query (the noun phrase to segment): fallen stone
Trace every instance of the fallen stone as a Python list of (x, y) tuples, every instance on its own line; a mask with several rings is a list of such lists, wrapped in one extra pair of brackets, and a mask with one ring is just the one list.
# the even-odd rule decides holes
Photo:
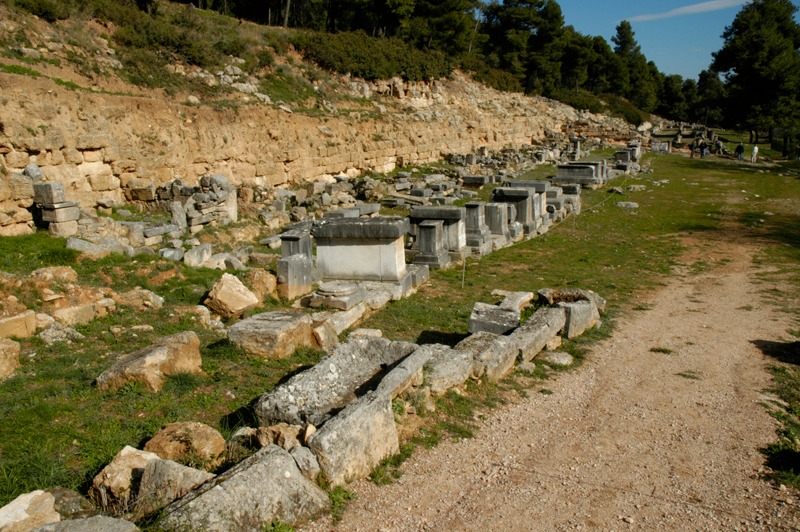
[(458, 350), (470, 352), (473, 357), (472, 377), (479, 378), (485, 376), (487, 380), (495, 382), (504, 377), (513, 367), (519, 351), (519, 347), (514, 340), (509, 337), (482, 331), (470, 336), (460, 342), (454, 348)]
[(260, 427), (257, 431), (257, 436), (262, 447), (270, 444), (274, 444), (288, 451), (292, 450), (295, 447), (301, 446), (300, 437), (304, 430), (303, 426), (284, 423), (279, 423), (268, 427)]
[(38, 526), (60, 521), (61, 516), (55, 509), (55, 496), (43, 490), (36, 490), (28, 493), (22, 494), (0, 509), (0, 531), (6, 532), (26, 532)]
[(184, 263), (192, 267), (201, 267), (212, 257), (212, 248), (210, 244), (201, 244), (194, 247), (185, 252), (183, 258)]
[(58, 322), (66, 326), (82, 325), (87, 324), (94, 320), (97, 316), (97, 310), (94, 303), (89, 303), (82, 305), (77, 305), (59, 309), (52, 312), (53, 318)]
[(241, 316), (246, 311), (259, 305), (259, 298), (244, 285), (236, 276), (226, 273), (224, 273), (218, 282), (215, 283), (204, 303), (208, 308), (223, 318), (229, 318)]
[(308, 423), (319, 426), (328, 418), (333, 410), (343, 408), (357, 398), (356, 390), (363, 389), (368, 382), (381, 377), (382, 373), (415, 350), (419, 346), (405, 342), (395, 342), (380, 338), (358, 337), (347, 340), (314, 366), (296, 375), (259, 398), (254, 407), (261, 424), (265, 426), (280, 422), (301, 425)]
[(30, 532), (135, 532), (141, 530), (133, 523), (126, 520), (103, 515), (98, 515), (87, 518), (63, 521), (46, 525), (34, 529)]
[(422, 385), (424, 381), (423, 367), (428, 363), (436, 351), (424, 346), (417, 349), (406, 357), (383, 378), (376, 390), (379, 394), (384, 395), (392, 400), (406, 391), (409, 387)]
[(145, 467), (149, 461), (159, 460), (158, 456), (154, 453), (138, 450), (130, 446), (125, 446), (114, 458), (93, 480), (89, 492), (90, 497), (101, 509), (123, 512), (131, 510), (136, 499), (139, 485)]
[(565, 309), (566, 313), (566, 323), (564, 329), (564, 333), (567, 338), (573, 338), (582, 334), (588, 329), (594, 326), (597, 312), (593, 302), (589, 301), (576, 301), (574, 302), (564, 302), (558, 303), (558, 307)]
[(606, 300), (593, 291), (575, 288), (558, 289), (544, 288), (537, 291), (540, 302), (552, 305), (561, 302), (570, 302), (582, 300), (592, 301), (600, 312), (605, 312)]
[(161, 390), (167, 375), (172, 375), (180, 373), (190, 373), (197, 374), (202, 373), (199, 346), (199, 339), (193, 331), (187, 331), (162, 338), (153, 345), (125, 356), (104, 372), (96, 380), (99, 391), (115, 391), (129, 382), (141, 382), (150, 390), (156, 392)]
[(498, 295), (504, 297), (503, 301), (498, 305), (501, 308), (520, 312), (526, 308), (534, 298), (534, 294), (530, 292), (513, 292), (502, 290), (493, 290), (491, 295)]
[(4, 338), (0, 338), (0, 380), (4, 379), (12, 375), (16, 369), (20, 367), (19, 357), (20, 349), (20, 345), (18, 342)]
[(257, 268), (247, 272), (245, 280), (247, 285), (251, 288), (253, 292), (262, 303), (266, 298), (271, 297), (275, 298), (277, 295), (277, 277), (266, 270)]
[(33, 310), (28, 310), (16, 315), (4, 318), (0, 318), (0, 338), (11, 338), (9, 337), (26, 338), (32, 336), (36, 329), (36, 314)]
[(83, 254), (89, 255), (95, 257), (101, 257), (113, 252), (122, 254), (125, 250), (121, 244), (113, 245), (100, 245), (74, 237), (67, 238), (66, 248), (78, 251)]
[(229, 470), (221, 474), (164, 508), (162, 512), (163, 517), (157, 524), (158, 528), (171, 531), (197, 530), (200, 522), (204, 531), (238, 532), (244, 530), (261, 530), (276, 520), (294, 527), (299, 525), (327, 509), (330, 503), (326, 493), (305, 477), (298, 468), (295, 461), (288, 452), (273, 444), (258, 451)]
[(629, 209), (637, 209), (639, 206), (639, 204), (635, 202), (618, 202), (614, 205), (620, 208)]
[(519, 346), (519, 360), (524, 361), (529, 361), (541, 351), (550, 339), (558, 335), (565, 325), (566, 321), (566, 311), (562, 308), (555, 308), (545, 307), (539, 309), (520, 327), (509, 336)]
[(357, 479), (364, 478), (384, 459), (399, 452), (399, 442), (390, 398), (375, 392), (370, 392), (345, 408), (308, 438), (308, 445), (316, 456), (323, 474), (332, 487), (340, 486)]
[(228, 336), (231, 342), (245, 350), (249, 354), (272, 359), (289, 357), (298, 347), (317, 347), (312, 328), (312, 318), (304, 312), (282, 311), (274, 311), (255, 315), (236, 323), (228, 329)]
[(34, 279), (50, 282), (71, 283), (76, 283), (78, 280), (78, 274), (74, 269), (68, 266), (52, 266), (36, 269), (30, 273), (30, 277)]
[(182, 463), (198, 462), (194, 464), (206, 468), (211, 468), (219, 464), (222, 456), (226, 450), (225, 440), (217, 430), (205, 424), (198, 422), (177, 422), (164, 425), (145, 445), (143, 450), (157, 454), (161, 459), (177, 461)]
[(231, 253), (219, 253), (211, 256), (208, 260), (203, 263), (203, 266), (208, 268), (224, 270), (230, 270), (243, 271), (247, 270), (246, 265), (239, 259)]
[(211, 473), (183, 465), (171, 460), (150, 460), (144, 467), (136, 503), (136, 515), (141, 517), (159, 510), (168, 504), (181, 497), (204, 482), (215, 476)]
[(462, 384), (471, 376), (473, 369), (473, 357), (471, 352), (453, 349), (447, 346), (439, 344), (428, 344), (420, 347), (420, 350), (429, 350), (433, 353), (431, 359), (425, 364), (424, 373), (424, 379), (433, 394), (441, 394), (452, 388)]
[(312, 481), (315, 481), (321, 471), (318, 460), (314, 454), (309, 448), (302, 446), (297, 446), (292, 448), (289, 452), (294, 459), (298, 467), (305, 477)]
[(54, 321), (37, 335), (37, 337), (44, 341), (47, 345), (51, 345), (62, 342), (70, 343), (74, 341), (80, 341), (86, 337), (74, 329), (59, 322)]
[(564, 352), (554, 351), (549, 352), (543, 352), (538, 355), (536, 359), (554, 366), (563, 367), (571, 366), (574, 362), (572, 355)]
[(163, 308), (164, 298), (151, 291), (137, 287), (137, 288), (113, 296), (114, 301), (119, 305), (129, 307), (139, 311), (145, 311), (151, 309), (158, 309)]
[(514, 329), (519, 326), (520, 318), (520, 312), (517, 310), (509, 309), (480, 302), (476, 302), (471, 313), (468, 330), (472, 333), (483, 331), (499, 334), (503, 334)]

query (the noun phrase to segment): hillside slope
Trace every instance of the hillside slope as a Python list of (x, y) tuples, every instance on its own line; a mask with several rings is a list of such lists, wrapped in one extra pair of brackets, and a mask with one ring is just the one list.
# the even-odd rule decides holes
[[(75, 40), (75, 21), (63, 21), (53, 25), (2, 7), (1, 29), (23, 44), (9, 44), (0, 65), (0, 163), (4, 180), (35, 162), (50, 181), (64, 182), (68, 198), (90, 208), (101, 198), (123, 201), (125, 187), (150, 183), (159, 184), (179, 178), (193, 184), (202, 175), (213, 172), (224, 174), (232, 183), (264, 187), (286, 185), (342, 173), (357, 175), (366, 171), (384, 172), (405, 165), (437, 161), (449, 153), (470, 153), (483, 146), (491, 150), (567, 141), (569, 136), (614, 140), (628, 139), (632, 129), (623, 121), (579, 111), (554, 101), (492, 90), (471, 81), (467, 75), (456, 72), (448, 80), (411, 83), (396, 79), (375, 84), (327, 74), (315, 82), (303, 81), (316, 94), (287, 104), (260, 93), (260, 79), (239, 69), (240, 59), (229, 57), (229, 65), (217, 73), (177, 64), (170, 66), (175, 74), (225, 88), (222, 97), (204, 99), (182, 91), (147, 90), (127, 84), (117, 75), (121, 65), (111, 44), (113, 29), (96, 21), (86, 21), (80, 28), (80, 43)], [(314, 69), (291, 54), (269, 70), (282, 72), (295, 79)], [(0, 193), (0, 208), (11, 220), (19, 206), (12, 193)], [(16, 231), (25, 231), (21, 223), (15, 223)]]

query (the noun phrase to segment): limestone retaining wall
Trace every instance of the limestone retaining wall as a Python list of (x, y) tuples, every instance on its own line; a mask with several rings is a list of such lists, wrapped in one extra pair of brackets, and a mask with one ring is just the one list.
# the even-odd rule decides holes
[(125, 96), (71, 90), (44, 79), (27, 79), (24, 88), (18, 85), (19, 75), (0, 74), (3, 104), (0, 108), (0, 164), (5, 169), (0, 184), (0, 235), (13, 233), (8, 227), (28, 222), (20, 210), (30, 207), (29, 201), (13, 190), (12, 176), (33, 161), (43, 170), (47, 180), (64, 183), (67, 198), (91, 208), (98, 199), (124, 200), (124, 186), (144, 181), (158, 185), (179, 178), (192, 185), (205, 173), (222, 173), (235, 185), (278, 186), (340, 173), (357, 174), (366, 170), (389, 171), (397, 166), (432, 162), (449, 153), (470, 153), (483, 146), (492, 149), (537, 144), (573, 133), (612, 139), (626, 138), (630, 131), (626, 123), (576, 111), (559, 103), (479, 88), (461, 75), (436, 84), (435, 90), (412, 100), (386, 96), (386, 105), (375, 105), (375, 110), (314, 117), (290, 113), (264, 104), (242, 104), (234, 108), (215, 109), (210, 106), (185, 104), (164, 98)]

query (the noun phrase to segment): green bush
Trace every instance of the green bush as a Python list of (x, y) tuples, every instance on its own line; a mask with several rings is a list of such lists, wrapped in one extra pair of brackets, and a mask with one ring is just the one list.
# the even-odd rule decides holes
[(596, 95), (584, 90), (574, 90), (558, 89), (550, 97), (569, 105), (577, 109), (587, 110), (593, 113), (600, 113), (606, 110), (605, 104)]
[(615, 95), (605, 94), (601, 97), (606, 103), (608, 113), (622, 118), (636, 126), (640, 125), (649, 119), (649, 115), (639, 109), (634, 104), (623, 98)]
[(15, 4), (19, 7), (51, 23), (69, 18), (71, 13), (72, 2), (65, 0), (16, 0)]
[(308, 59), (313, 61), (321, 68), (370, 80), (387, 79), (397, 76), (410, 81), (438, 79), (448, 76), (453, 70), (443, 53), (433, 51), (427, 52), (417, 50), (399, 39), (370, 37), (363, 32), (352, 33), (326, 34), (296, 33), (293, 39), (293, 45)]

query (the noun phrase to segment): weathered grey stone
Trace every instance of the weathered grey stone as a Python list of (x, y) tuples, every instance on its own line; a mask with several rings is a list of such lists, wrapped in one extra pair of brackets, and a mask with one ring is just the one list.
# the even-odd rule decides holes
[(218, 464), (226, 450), (226, 443), (219, 431), (203, 423), (197, 422), (176, 422), (164, 425), (145, 445), (143, 450), (157, 454), (161, 459), (179, 461), (194, 460), (206, 467), (212, 467)]
[(42, 221), (48, 222), (60, 223), (79, 220), (80, 216), (80, 208), (77, 206), (67, 206), (62, 208), (52, 208), (46, 207), (42, 209)]
[(13, 374), (16, 369), (20, 367), (19, 357), (20, 349), (20, 344), (12, 340), (4, 338), (0, 338), (0, 380), (4, 379)]
[(77, 234), (79, 228), (77, 220), (61, 222), (51, 222), (48, 226), (48, 230), (53, 237), (58, 238), (68, 238)]
[(138, 287), (126, 292), (116, 294), (113, 299), (118, 305), (132, 308), (139, 311), (143, 311), (163, 308), (164, 298), (149, 290)]
[(574, 361), (573, 356), (565, 352), (553, 351), (540, 353), (536, 358), (538, 360), (550, 364), (554, 366), (565, 367), (571, 366)]
[(184, 253), (183, 260), (185, 264), (194, 267), (201, 267), (212, 257), (212, 248), (210, 244), (201, 244), (194, 247)]
[(454, 348), (458, 350), (470, 352), (473, 357), (472, 377), (479, 378), (485, 376), (487, 380), (494, 382), (504, 377), (512, 368), (519, 352), (519, 348), (514, 340), (509, 337), (483, 331), (473, 334), (460, 342)]
[(297, 526), (327, 509), (330, 503), (327, 494), (302, 474), (291, 455), (286, 451), (274, 445), (265, 447), (227, 471), (164, 508), (163, 517), (156, 525), (166, 531), (202, 530), (214, 532), (238, 532), (244, 530), (260, 530), (274, 521), (279, 521), (293, 526)]
[(72, 237), (67, 239), (66, 248), (68, 249), (72, 249), (91, 256), (99, 257), (104, 256), (112, 252), (123, 254), (124, 249), (122, 245), (118, 243), (117, 245), (100, 245), (74, 237)]
[(156, 454), (138, 450), (130, 446), (125, 446), (103, 470), (94, 478), (89, 491), (90, 498), (102, 509), (112, 509), (122, 511), (130, 510), (136, 498), (140, 480), (146, 465), (149, 461), (160, 460)]
[(244, 312), (255, 307), (259, 304), (259, 298), (244, 285), (236, 276), (226, 273), (224, 273), (218, 282), (214, 284), (208, 296), (203, 304), (223, 318), (228, 318), (241, 316)]
[(574, 288), (558, 289), (544, 288), (537, 291), (540, 301), (552, 305), (561, 302), (570, 302), (582, 300), (593, 301), (599, 312), (605, 312), (606, 300), (593, 291)]
[(491, 332), (497, 334), (503, 334), (514, 329), (519, 326), (520, 318), (520, 312), (517, 310), (509, 309), (476, 301), (471, 314), (468, 329), (470, 333), (475, 333), (481, 331)]
[(391, 399), (393, 399), (407, 390), (410, 386), (423, 384), (424, 379), (423, 370), (426, 363), (428, 363), (435, 353), (435, 349), (431, 349), (426, 346), (422, 346), (406, 357), (382, 379), (377, 389), (377, 393), (385, 395)]
[(621, 208), (634, 210), (632, 209), (638, 209), (639, 205), (638, 203), (634, 202), (616, 202), (614, 206)]
[(179, 248), (163, 248), (158, 251), (159, 256), (167, 260), (178, 261), (182, 259), (184, 255), (184, 251)]
[(308, 438), (307, 443), (318, 459), (324, 477), (335, 487), (367, 476), (382, 460), (399, 452), (399, 442), (390, 399), (386, 396), (373, 391), (348, 406), (327, 422), (316, 432)]
[(313, 234), (317, 239), (325, 238), (370, 239), (393, 239), (402, 237), (409, 231), (409, 222), (407, 218), (395, 217), (379, 217), (377, 218), (362, 219), (342, 218), (329, 220), (314, 229)]
[(254, 407), (262, 425), (269, 425), (281, 421), (294, 424), (310, 423), (318, 426), (329, 417), (331, 411), (345, 406), (356, 399), (356, 392), (387, 368), (404, 358), (417, 348), (416, 344), (404, 342), (394, 342), (381, 338), (357, 337), (339, 345), (332, 354), (325, 357), (313, 367), (298, 374), (259, 398)]
[(519, 358), (523, 361), (529, 361), (541, 351), (550, 339), (557, 335), (564, 328), (566, 321), (566, 311), (562, 308), (551, 308), (547, 307), (538, 309), (530, 318), (510, 335), (511, 339), (516, 342), (519, 348)]
[(534, 294), (531, 292), (511, 292), (503, 290), (493, 290), (491, 294), (505, 297), (503, 300), (498, 306), (501, 308), (517, 311), (521, 311), (527, 307), (534, 298)]
[(193, 331), (186, 331), (160, 339), (152, 346), (132, 353), (122, 358), (97, 378), (96, 383), (100, 391), (115, 391), (128, 382), (136, 381), (141, 382), (151, 391), (159, 391), (163, 385), (167, 375), (182, 373), (201, 373), (201, 358), (199, 350), (199, 339)]
[(270, 358), (283, 358), (289, 356), (299, 347), (317, 347), (312, 328), (312, 318), (304, 312), (284, 310), (258, 314), (236, 323), (228, 329), (228, 338), (235, 344), (250, 354)]
[(296, 462), (298, 467), (305, 477), (314, 482), (321, 471), (318, 460), (312, 451), (308, 447), (300, 446), (294, 446), (289, 452)]
[(428, 350), (433, 353), (430, 359), (424, 366), (424, 380), (433, 394), (441, 394), (454, 387), (463, 384), (470, 376), (473, 370), (473, 356), (471, 352), (453, 349), (447, 346), (439, 344), (422, 345), (419, 350)]
[(52, 345), (56, 343), (63, 342), (70, 343), (74, 341), (80, 341), (86, 337), (74, 329), (56, 321), (54, 321), (36, 336), (41, 339), (48, 345)]
[(66, 202), (66, 198), (63, 183), (50, 182), (48, 183), (34, 183), (34, 203), (41, 205), (51, 205)]
[(214, 477), (212, 473), (186, 466), (170, 460), (151, 460), (146, 463), (142, 475), (136, 503), (136, 515), (143, 516), (158, 510), (182, 496), (204, 482)]
[(103, 515), (98, 515), (87, 518), (69, 520), (48, 524), (34, 529), (30, 532), (136, 532), (140, 530), (134, 523), (126, 520)]
[(581, 335), (588, 329), (594, 326), (597, 313), (594, 302), (582, 300), (573, 302), (560, 302), (557, 306), (566, 310), (566, 323), (564, 329), (564, 333), (567, 338), (572, 338)]

